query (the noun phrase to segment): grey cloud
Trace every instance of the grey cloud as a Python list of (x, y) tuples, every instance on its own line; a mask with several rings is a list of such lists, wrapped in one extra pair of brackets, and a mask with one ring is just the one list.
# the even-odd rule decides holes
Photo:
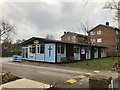
[[(111, 12), (103, 10), (102, 8), (104, 3), (92, 2), (88, 2), (87, 6), (86, 4), (85, 6), (84, 3), (76, 2), (56, 2), (59, 4), (50, 4), (43, 2), (26, 2), (18, 3), (13, 2), (9, 3), (6, 3), (3, 7), (4, 12), (3, 17), (9, 21), (10, 21), (17, 25), (19, 30), (17, 31), (18, 33), (17, 39), (20, 38), (26, 38), (34, 36), (45, 37), (45, 35), (49, 33), (52, 34), (58, 39), (60, 38), (61, 34), (63, 34), (64, 30), (69, 30), (77, 32), (79, 27), (80, 30), (80, 23), (83, 22), (83, 23), (88, 19), (89, 22), (88, 23), (89, 27), (91, 28), (96, 25), (100, 23), (104, 23), (105, 21), (109, 21), (114, 25), (118, 25), (114, 22), (112, 22), (112, 18), (114, 14), (113, 12), (111, 15)], [(82, 33), (83, 33), (83, 31), (79, 31)]]

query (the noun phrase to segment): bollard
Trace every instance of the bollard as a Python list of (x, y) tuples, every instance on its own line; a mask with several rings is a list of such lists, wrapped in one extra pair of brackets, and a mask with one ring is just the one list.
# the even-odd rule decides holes
[(104, 89), (105, 90), (109, 90), (109, 84), (111, 84), (112, 77), (108, 77), (103, 75), (93, 75), (89, 77), (89, 90), (95, 90), (96, 88), (96, 90), (100, 89), (100, 90)]

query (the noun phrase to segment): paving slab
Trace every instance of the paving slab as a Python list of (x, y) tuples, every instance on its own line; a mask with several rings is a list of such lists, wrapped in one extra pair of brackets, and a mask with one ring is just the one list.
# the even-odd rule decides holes
[(14, 81), (4, 84), (1, 85), (2, 88), (40, 88), (47, 89), (51, 87), (50, 85), (39, 82), (27, 79), (20, 79), (15, 81)]

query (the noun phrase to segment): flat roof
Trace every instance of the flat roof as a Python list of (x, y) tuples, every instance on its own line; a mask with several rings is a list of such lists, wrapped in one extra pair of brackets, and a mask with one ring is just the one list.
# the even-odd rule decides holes
[(21, 43), (20, 45), (29, 45), (29, 42), (36, 40), (39, 40), (44, 43), (54, 43), (67, 44), (75, 45), (88, 46), (101, 47), (106, 48), (106, 47), (94, 45), (91, 45), (79, 43), (71, 43), (65, 42), (58, 40), (52, 40), (44, 38), (34, 37), (31, 38)]

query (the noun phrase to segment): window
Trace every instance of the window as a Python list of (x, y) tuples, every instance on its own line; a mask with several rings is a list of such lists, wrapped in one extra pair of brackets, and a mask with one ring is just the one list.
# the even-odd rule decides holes
[(98, 51), (98, 49), (96, 48), (94, 48), (94, 53), (97, 53)]
[(101, 53), (104, 53), (104, 51), (102, 47), (101, 49)]
[(73, 36), (72, 39), (76, 39), (76, 36)]
[(32, 46), (31, 44), (29, 53), (32, 53)]
[(57, 45), (57, 53), (60, 54), (64, 54), (65, 52), (65, 45)]
[(98, 44), (100, 42), (102, 42), (102, 40), (103, 39), (99, 38), (97, 40)]
[(70, 36), (69, 35), (67, 39), (70, 40)]
[(80, 51), (80, 50), (79, 46), (74, 46), (74, 53), (79, 53)]
[(40, 53), (43, 54), (44, 54), (45, 45), (40, 45)]
[(118, 40), (117, 38), (116, 43), (119, 43), (119, 39)]
[(61, 52), (60, 47), (61, 49), (60, 45), (57, 45), (57, 53), (59, 54)]
[(116, 34), (118, 34), (118, 31), (116, 31)]
[(90, 35), (95, 35), (95, 32), (90, 32)]
[(94, 38), (92, 39), (90, 39), (92, 44), (96, 43), (96, 39)]
[(64, 46), (62, 44), (61, 49), (61, 54), (64, 54)]
[(97, 34), (100, 35), (101, 35), (101, 31), (97, 31)]
[(36, 45), (32, 45), (32, 53), (36, 53)]

